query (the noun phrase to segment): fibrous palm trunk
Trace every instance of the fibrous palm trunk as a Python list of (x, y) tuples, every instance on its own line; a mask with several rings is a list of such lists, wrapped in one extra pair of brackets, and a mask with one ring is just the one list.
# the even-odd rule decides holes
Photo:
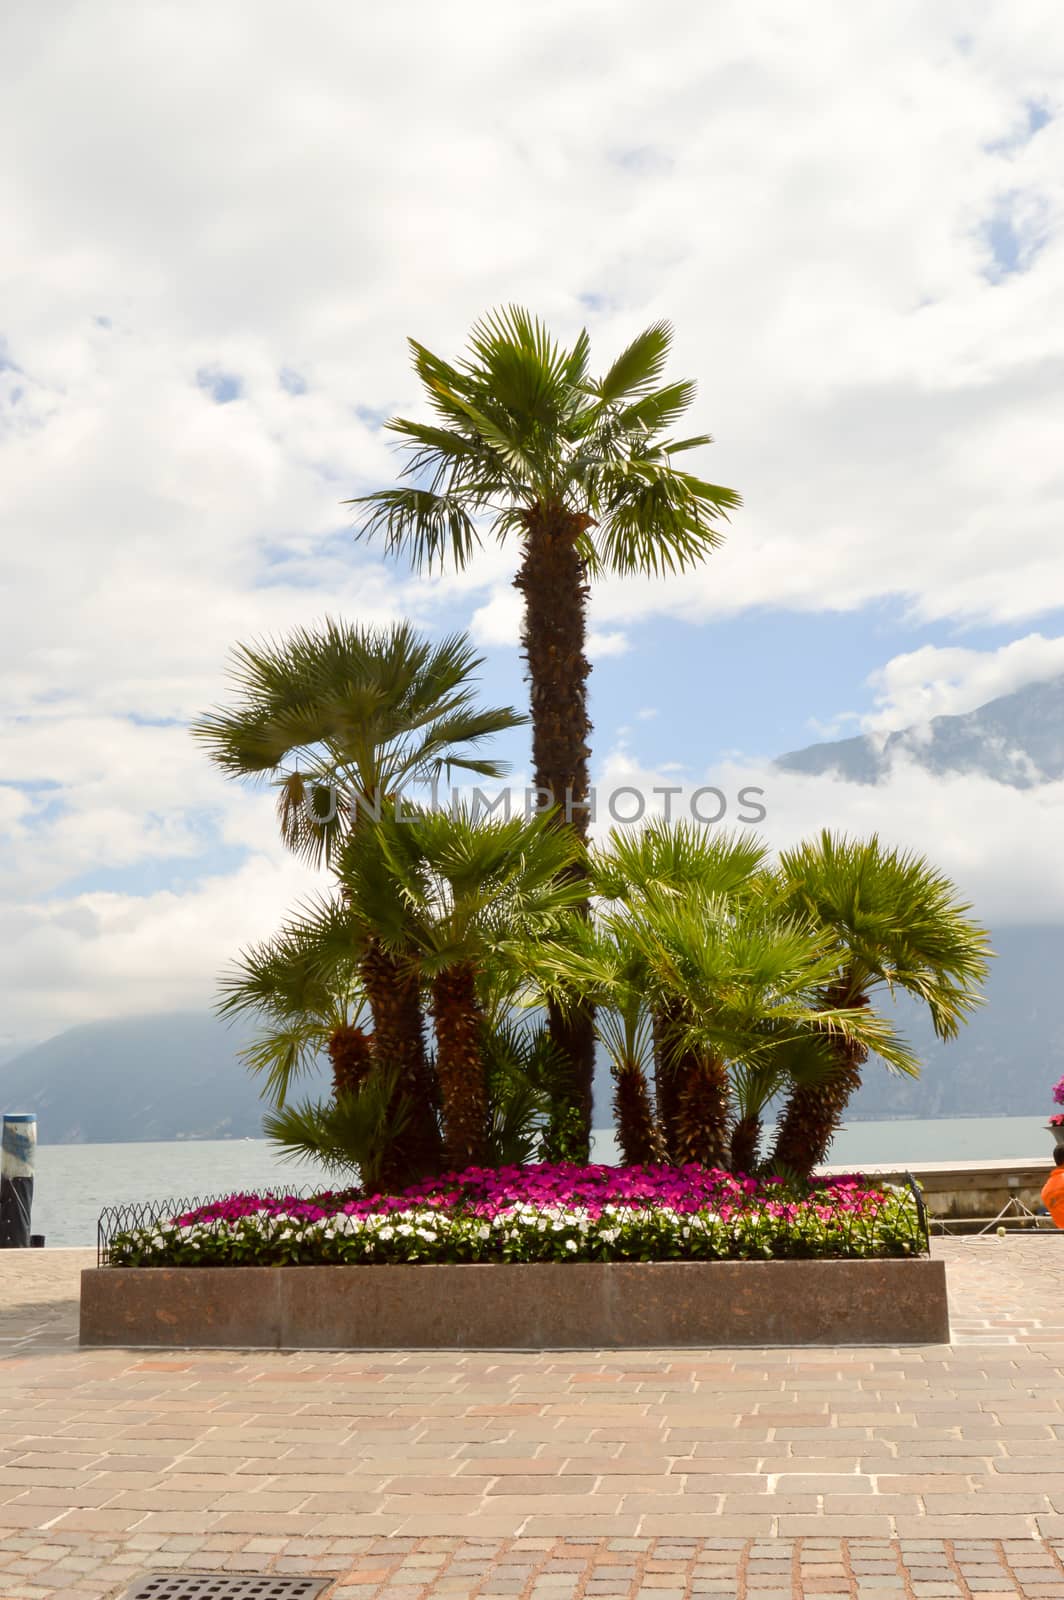
[[(850, 1099), (861, 1085), (861, 1069), (869, 1057), (867, 1049), (854, 1041), (837, 1038), (833, 1046), (836, 1068), (830, 1076), (818, 1084), (796, 1084), (790, 1093), (779, 1128), (773, 1158), (774, 1164), (794, 1172), (803, 1179), (808, 1179), (816, 1167), (824, 1162)], [(868, 1006), (868, 996), (849, 997), (841, 991), (826, 996), (830, 1005)]]
[(676, 1116), (675, 1159), (681, 1163), (697, 1163), (712, 1167), (726, 1166), (730, 1143), (729, 1114), (729, 1083), (726, 1064), (712, 1056), (698, 1055), (685, 1060), (679, 1088)]
[(648, 1165), (661, 1161), (664, 1154), (663, 1141), (655, 1119), (648, 1086), (642, 1069), (637, 1063), (630, 1063), (615, 1069), (614, 1109), (618, 1140), (625, 1165)]
[(486, 1153), (488, 1110), (486, 1082), (482, 1045), (483, 1018), (476, 991), (476, 971), (471, 963), (460, 963), (434, 976), (431, 986), (433, 1015), (436, 1037), (436, 1069), (440, 1087), (444, 1136), (448, 1161), (456, 1170), (483, 1163)]
[(679, 1160), (679, 1114), (682, 1089), (696, 1058), (683, 1047), (684, 1019), (682, 1005), (664, 1003), (652, 1014), (652, 1032), (655, 1069), (655, 1095), (658, 1120), (667, 1156), (673, 1160)]
[(759, 1116), (748, 1115), (739, 1118), (733, 1127), (731, 1141), (731, 1170), (736, 1173), (751, 1174), (758, 1165), (758, 1153), (762, 1125)]
[(329, 1036), (327, 1047), (331, 1062), (335, 1095), (354, 1094), (359, 1091), (372, 1069), (373, 1063), (372, 1038), (359, 1028), (350, 1026), (339, 1026)]
[(439, 1158), (439, 1142), (435, 1119), (433, 1087), (426, 1057), (419, 981), (415, 969), (383, 948), (377, 940), (370, 940), (359, 961), (359, 973), (374, 1021), (374, 1062), (380, 1068), (397, 1072), (396, 1098), (406, 1102), (407, 1116), (397, 1136), (386, 1169), (390, 1183), (407, 1184), (436, 1170)]
[[(576, 542), (592, 520), (561, 507), (537, 504), (524, 513), (526, 536), (524, 557), (515, 584), (525, 600), (523, 642), (530, 686), (534, 780), (545, 804), (553, 802), (581, 840), (586, 840), (589, 820), (588, 742), (591, 728), (587, 707), (587, 679), (591, 669), (586, 653), (588, 583), (585, 567)], [(575, 996), (567, 1004), (548, 1006), (549, 1036), (569, 1066), (568, 1099), (577, 1116), (583, 1159), (587, 1159), (590, 1141), (595, 1050), (594, 1007)], [(579, 909), (588, 916), (587, 901)], [(584, 876), (584, 867), (572, 871)]]

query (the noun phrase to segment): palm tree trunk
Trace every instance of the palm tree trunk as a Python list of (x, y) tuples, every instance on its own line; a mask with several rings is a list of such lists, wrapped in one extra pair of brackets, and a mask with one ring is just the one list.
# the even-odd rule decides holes
[(667, 1155), (674, 1161), (679, 1159), (679, 1111), (682, 1086), (694, 1059), (682, 1046), (682, 1007), (666, 1004), (652, 1014), (653, 1051), (655, 1066), (655, 1095), (658, 1119)]
[[(852, 1041), (838, 1039), (833, 1047), (838, 1069), (824, 1081), (815, 1085), (795, 1084), (788, 1099), (780, 1124), (772, 1162), (793, 1171), (805, 1180), (825, 1161), (849, 1101), (861, 1084), (861, 1069), (869, 1057), (867, 1048)], [(841, 987), (827, 995), (828, 1004), (835, 1006), (868, 1006), (868, 995), (851, 996)]]
[(438, 1170), (439, 1142), (435, 1121), (433, 1087), (426, 1057), (419, 980), (415, 970), (383, 948), (377, 939), (371, 939), (359, 960), (360, 975), (374, 1021), (374, 1064), (398, 1071), (397, 1095), (406, 1098), (409, 1117), (395, 1141), (393, 1159), (388, 1165), (389, 1179), (402, 1185)]
[(751, 1174), (758, 1164), (758, 1151), (762, 1125), (760, 1118), (752, 1115), (739, 1118), (732, 1131), (731, 1148), (731, 1169), (734, 1173)]
[(616, 1069), (615, 1075), (614, 1108), (618, 1139), (625, 1165), (649, 1165), (661, 1161), (664, 1152), (660, 1131), (656, 1125), (645, 1075), (638, 1064), (631, 1063)]
[(685, 1065), (678, 1098), (675, 1160), (681, 1163), (697, 1163), (711, 1167), (722, 1167), (726, 1165), (730, 1145), (729, 1112), (730, 1086), (725, 1063), (713, 1057), (699, 1056), (690, 1059)]
[[(587, 707), (587, 680), (591, 669), (586, 653), (588, 583), (585, 567), (575, 542), (591, 521), (562, 507), (534, 506), (525, 515), (526, 538), (523, 562), (514, 584), (525, 600), (523, 643), (530, 685), (534, 782), (547, 794), (583, 842), (588, 834), (590, 723)], [(580, 999), (565, 1005), (548, 1007), (549, 1036), (570, 1066), (567, 1099), (577, 1114), (583, 1160), (589, 1155), (595, 1054), (594, 1007)], [(586, 876), (586, 868), (577, 867), (573, 875)], [(588, 916), (588, 902), (579, 909)]]
[(327, 1047), (332, 1067), (335, 1096), (357, 1093), (368, 1076), (373, 1067), (373, 1053), (372, 1038), (359, 1028), (348, 1026), (339, 1026), (329, 1036)]
[(439, 973), (432, 981), (432, 1007), (437, 1043), (436, 1067), (441, 1093), (443, 1127), (448, 1161), (455, 1170), (483, 1164), (486, 1153), (488, 1106), (482, 1046), (483, 1018), (476, 991), (476, 971), (471, 963), (461, 963)]

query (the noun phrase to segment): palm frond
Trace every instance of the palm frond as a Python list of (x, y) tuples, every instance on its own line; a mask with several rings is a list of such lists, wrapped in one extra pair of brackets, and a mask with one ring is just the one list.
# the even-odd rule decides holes
[(663, 371), (671, 345), (672, 333), (671, 325), (666, 321), (659, 321), (644, 330), (614, 361), (602, 379), (592, 386), (594, 393), (603, 401), (614, 402), (627, 396), (642, 394), (654, 384)]

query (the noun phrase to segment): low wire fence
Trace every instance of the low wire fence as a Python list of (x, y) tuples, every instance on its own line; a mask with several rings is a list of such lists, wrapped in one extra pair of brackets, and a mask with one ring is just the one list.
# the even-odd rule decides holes
[[(162, 1221), (168, 1221), (210, 1205), (218, 1205), (231, 1198), (233, 1190), (222, 1193), (197, 1195), (123, 1203), (103, 1208), (97, 1221), (97, 1266), (109, 1265), (111, 1243), (119, 1235), (129, 1231), (155, 1227)], [(260, 1197), (280, 1200), (288, 1198), (307, 1199), (322, 1192), (321, 1186), (284, 1186), (255, 1190)]]

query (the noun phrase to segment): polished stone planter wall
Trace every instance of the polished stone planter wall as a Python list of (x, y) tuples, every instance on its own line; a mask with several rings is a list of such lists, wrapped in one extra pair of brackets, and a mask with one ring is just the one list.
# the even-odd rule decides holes
[(511, 1264), (210, 1268), (102, 1268), (82, 1273), (80, 1337), (82, 1345), (312, 1349), (500, 1349), (923, 1344), (949, 1341), (944, 1263), (931, 1260)]

